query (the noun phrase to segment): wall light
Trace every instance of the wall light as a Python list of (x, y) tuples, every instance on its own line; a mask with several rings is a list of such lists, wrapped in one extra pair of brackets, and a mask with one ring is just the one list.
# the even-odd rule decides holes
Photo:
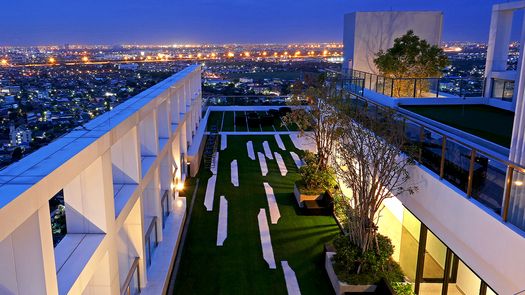
[(523, 181), (518, 180), (513, 183), (517, 186), (522, 186), (523, 185)]

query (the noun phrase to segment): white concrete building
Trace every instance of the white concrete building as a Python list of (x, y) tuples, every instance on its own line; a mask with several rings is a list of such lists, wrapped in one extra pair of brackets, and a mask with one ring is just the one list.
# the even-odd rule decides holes
[(381, 50), (385, 50), (391, 47), (394, 43), (394, 39), (400, 37), (411, 30), (417, 35), (431, 44), (439, 45), (441, 40), (443, 16), (442, 12), (436, 11), (381, 11), (377, 12), (355, 12), (344, 15), (344, 31), (343, 36), (344, 50), (343, 71), (354, 70), (370, 73), (379, 74), (373, 61), (377, 53)]
[[(177, 190), (187, 175), (187, 164), (200, 160), (190, 150), (201, 143), (202, 133), (195, 135), (201, 119), (201, 66), (191, 66), (123, 103), (86, 124), (84, 129), (74, 130), (0, 172), (0, 294), (133, 294), (139, 287), (142, 294), (160, 294), (166, 289), (186, 210), (186, 203)], [(60, 191), (64, 193), (67, 233), (57, 246), (53, 247), (49, 200)]]

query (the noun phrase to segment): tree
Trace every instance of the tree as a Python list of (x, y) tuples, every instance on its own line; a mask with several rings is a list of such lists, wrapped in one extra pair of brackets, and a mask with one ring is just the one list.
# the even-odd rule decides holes
[(328, 166), (330, 157), (337, 139), (340, 135), (341, 131), (341, 127), (339, 123), (338, 113), (337, 109), (342, 100), (342, 96), (341, 91), (337, 89), (336, 84), (325, 80), (324, 76), (320, 76), (319, 83), (314, 83), (305, 90), (304, 83), (293, 83), (292, 88), (294, 93), (291, 97), (289, 104), (295, 106), (305, 106), (296, 108), (282, 118), (285, 124), (295, 124), (298, 128), (300, 135), (309, 138), (315, 142), (317, 148), (318, 162), (319, 169), (326, 170)]
[[(431, 45), (425, 40), (414, 34), (413, 30), (409, 30), (406, 34), (395, 39), (393, 46), (385, 51), (381, 50), (377, 53), (374, 62), (379, 71), (383, 76), (391, 78), (422, 78), (441, 77), (441, 70), (449, 64), (448, 59), (442, 49), (435, 45)], [(394, 95), (398, 97), (412, 95), (414, 84), (414, 80), (394, 80)], [(416, 85), (419, 97), (423, 91), (428, 90), (428, 80), (418, 80), (420, 85)]]
[[(341, 112), (340, 121), (343, 131), (337, 146), (337, 154), (332, 161), (340, 186), (345, 186), (351, 190), (351, 195), (340, 196), (336, 198), (336, 205), (338, 212), (342, 212), (346, 220), (342, 221), (347, 227), (349, 240), (360, 249), (362, 254), (369, 253), (375, 243), (378, 253), (377, 238), (377, 225), (379, 218), (379, 212), (384, 200), (399, 194), (407, 193), (411, 194), (416, 191), (418, 187), (406, 185), (409, 178), (408, 167), (414, 163), (411, 148), (407, 148), (403, 131), (402, 123), (396, 121), (392, 110), (371, 114), (370, 110), (365, 104), (365, 107)], [(408, 152), (407, 154), (402, 153), (401, 148)], [(361, 266), (362, 261), (356, 262)], [(358, 267), (357, 274), (362, 268)]]
[(18, 161), (22, 158), (23, 154), (23, 151), (21, 147), (16, 147), (13, 151), (11, 157), (12, 162), (14, 162)]

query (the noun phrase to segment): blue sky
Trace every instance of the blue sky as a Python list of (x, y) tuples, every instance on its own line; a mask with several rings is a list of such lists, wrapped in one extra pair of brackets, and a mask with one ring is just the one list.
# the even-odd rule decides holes
[[(444, 12), (443, 40), (447, 41), (454, 40), (486, 41), (489, 28), (491, 9), (493, 3), (507, 2), (503, 0), (262, 0), (98, 0), (4, 0), (2, 4), (2, 14), (0, 18), (0, 45), (73, 44), (119, 44), (140, 43), (163, 44), (186, 43), (273, 43), (296, 42), (341, 41), (343, 13), (355, 11), (398, 10), (440, 10)], [(516, 18), (521, 22), (521, 15)], [(513, 37), (517, 40), (517, 32)]]

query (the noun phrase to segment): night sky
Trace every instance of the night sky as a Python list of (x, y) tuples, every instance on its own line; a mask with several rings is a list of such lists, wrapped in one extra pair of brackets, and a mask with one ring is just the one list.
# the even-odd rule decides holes
[[(355, 11), (397, 10), (440, 10), (444, 12), (443, 41), (457, 40), (486, 41), (488, 33), (492, 3), (508, 2), (503, 0), (258, 0), (83, 0), (4, 0), (1, 5), (0, 28), (0, 45), (79, 44), (128, 44), (235, 43), (274, 43), (342, 41), (343, 13)], [(515, 24), (513, 38), (517, 40), (519, 24)], [(522, 16), (518, 14), (516, 22), (521, 22)]]

